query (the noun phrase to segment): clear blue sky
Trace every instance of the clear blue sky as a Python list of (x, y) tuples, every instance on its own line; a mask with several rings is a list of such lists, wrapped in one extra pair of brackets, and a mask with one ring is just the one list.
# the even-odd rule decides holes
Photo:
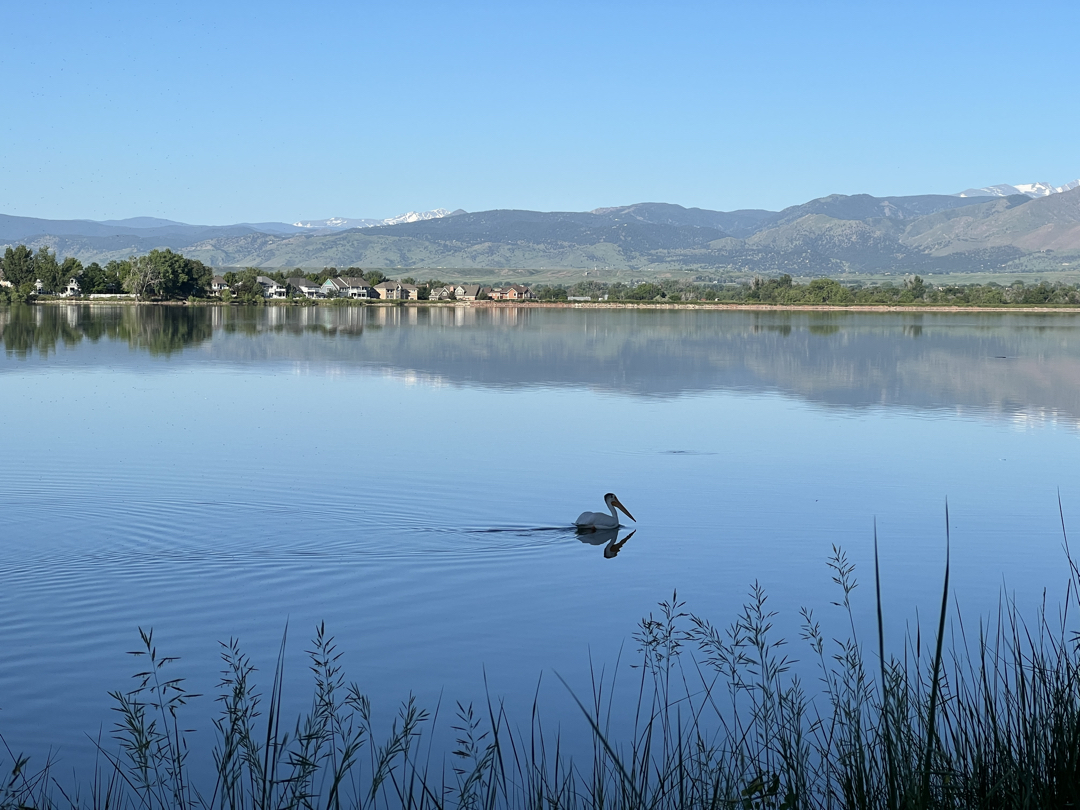
[(994, 182), (1063, 182), (1080, 177), (1080, 112), (1075, 34), (1080, 28), (1080, 3), (769, 2), (377, 3), (83, 2), (8, 3), (0, 62), (0, 213), (53, 218), (113, 218), (146, 215), (210, 224), (339, 216), (372, 218), (431, 208), (577, 210), (651, 200), (725, 210), (750, 207), (779, 208), (830, 193), (949, 193)]

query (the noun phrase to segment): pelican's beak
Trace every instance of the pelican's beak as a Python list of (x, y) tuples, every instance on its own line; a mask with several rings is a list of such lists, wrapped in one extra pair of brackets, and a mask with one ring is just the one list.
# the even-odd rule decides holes
[(623, 512), (628, 517), (636, 522), (636, 519), (632, 515), (620, 501), (619, 501), (617, 497), (612, 498), (612, 504)]

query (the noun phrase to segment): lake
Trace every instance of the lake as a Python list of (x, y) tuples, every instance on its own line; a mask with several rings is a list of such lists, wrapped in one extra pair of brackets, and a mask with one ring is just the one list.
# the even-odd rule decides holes
[[(636, 623), (676, 590), (688, 609), (727, 625), (757, 580), (765, 587), (793, 657), (799, 658), (798, 608), (832, 617), (837, 596), (826, 561), (836, 544), (859, 566), (858, 615), (873, 632), (873, 524), (880, 539), (886, 636), (895, 641), (940, 601), (949, 502), (953, 594), (972, 617), (992, 612), (1005, 591), (1024, 608), (1062, 596), (1066, 577), (1058, 496), (1068, 525), (1080, 525), (1080, 317), (1073, 314), (833, 313), (514, 307), (367, 307), (257, 308), (45, 305), (0, 309), (0, 461), (0, 731), (11, 747), (42, 758), (50, 749), (68, 771), (94, 756), (89, 734), (107, 737), (116, 718), (107, 691), (129, 688), (140, 627), (148, 630), (198, 697), (190, 706), (195, 741), (210, 742), (221, 642), (236, 637), (255, 662), (266, 691), (286, 626), (287, 706), (306, 709), (311, 693), (304, 655), (318, 622), (336, 637), (347, 678), (358, 682), (387, 720), (410, 691), (426, 706), (495, 695), (526, 707), (540, 684), (549, 711), (570, 729), (585, 732), (554, 672), (587, 695), (590, 669), (625, 667), (636, 657)], [(601, 509), (607, 491), (614, 491), (638, 520), (616, 538), (576, 535), (570, 524), (580, 511)]]

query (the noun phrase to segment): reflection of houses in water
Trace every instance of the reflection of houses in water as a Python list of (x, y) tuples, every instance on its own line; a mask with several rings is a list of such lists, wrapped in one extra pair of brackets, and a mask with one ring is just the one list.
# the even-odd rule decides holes
[(267, 311), (266, 326), (271, 329), (280, 328), (284, 326), (286, 322), (286, 309), (283, 307), (268, 307)]
[(530, 311), (526, 308), (510, 307), (499, 307), (490, 310), (491, 321), (493, 325), (504, 326), (515, 326), (523, 324), (528, 316)]
[(367, 309), (362, 307), (306, 307), (286, 310), (291, 314), (290, 325), (301, 331), (321, 331), (332, 333), (361, 334), (367, 321)]

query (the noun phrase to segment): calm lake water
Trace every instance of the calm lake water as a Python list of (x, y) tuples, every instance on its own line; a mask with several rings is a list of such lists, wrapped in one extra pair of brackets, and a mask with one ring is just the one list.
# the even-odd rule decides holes
[[(797, 608), (809, 605), (827, 619), (837, 596), (826, 563), (833, 545), (843, 546), (860, 571), (859, 610), (869, 632), (873, 617), (873, 524), (880, 534), (886, 633), (894, 640), (939, 602), (949, 499), (955, 599), (974, 616), (989, 613), (1005, 589), (1024, 607), (1061, 598), (1066, 578), (1057, 492), (1069, 526), (1080, 526), (1080, 316), (1069, 314), (856, 314), (506, 308), (222, 308), (41, 306), (0, 309), (0, 652), (0, 732), (12, 747), (40, 757), (52, 746), (69, 769), (93, 756), (88, 737), (116, 722), (106, 691), (129, 688), (139, 628), (153, 628), (155, 641), (200, 697), (190, 707), (195, 741), (210, 741), (220, 642), (236, 636), (255, 661), (266, 690), (286, 624), (289, 708), (306, 709), (311, 694), (303, 653), (318, 622), (336, 636), (348, 679), (359, 682), (385, 719), (411, 691), (427, 706), (492, 694), (527, 705), (543, 675), (546, 706), (572, 730), (581, 726), (554, 671), (587, 694), (590, 666), (629, 666), (636, 623), (676, 589), (688, 608), (726, 626), (756, 579), (766, 588), (793, 657), (800, 657)], [(569, 526), (580, 511), (602, 509), (606, 491), (615, 491), (637, 518), (637, 532), (613, 557), (605, 538), (578, 537)]]

